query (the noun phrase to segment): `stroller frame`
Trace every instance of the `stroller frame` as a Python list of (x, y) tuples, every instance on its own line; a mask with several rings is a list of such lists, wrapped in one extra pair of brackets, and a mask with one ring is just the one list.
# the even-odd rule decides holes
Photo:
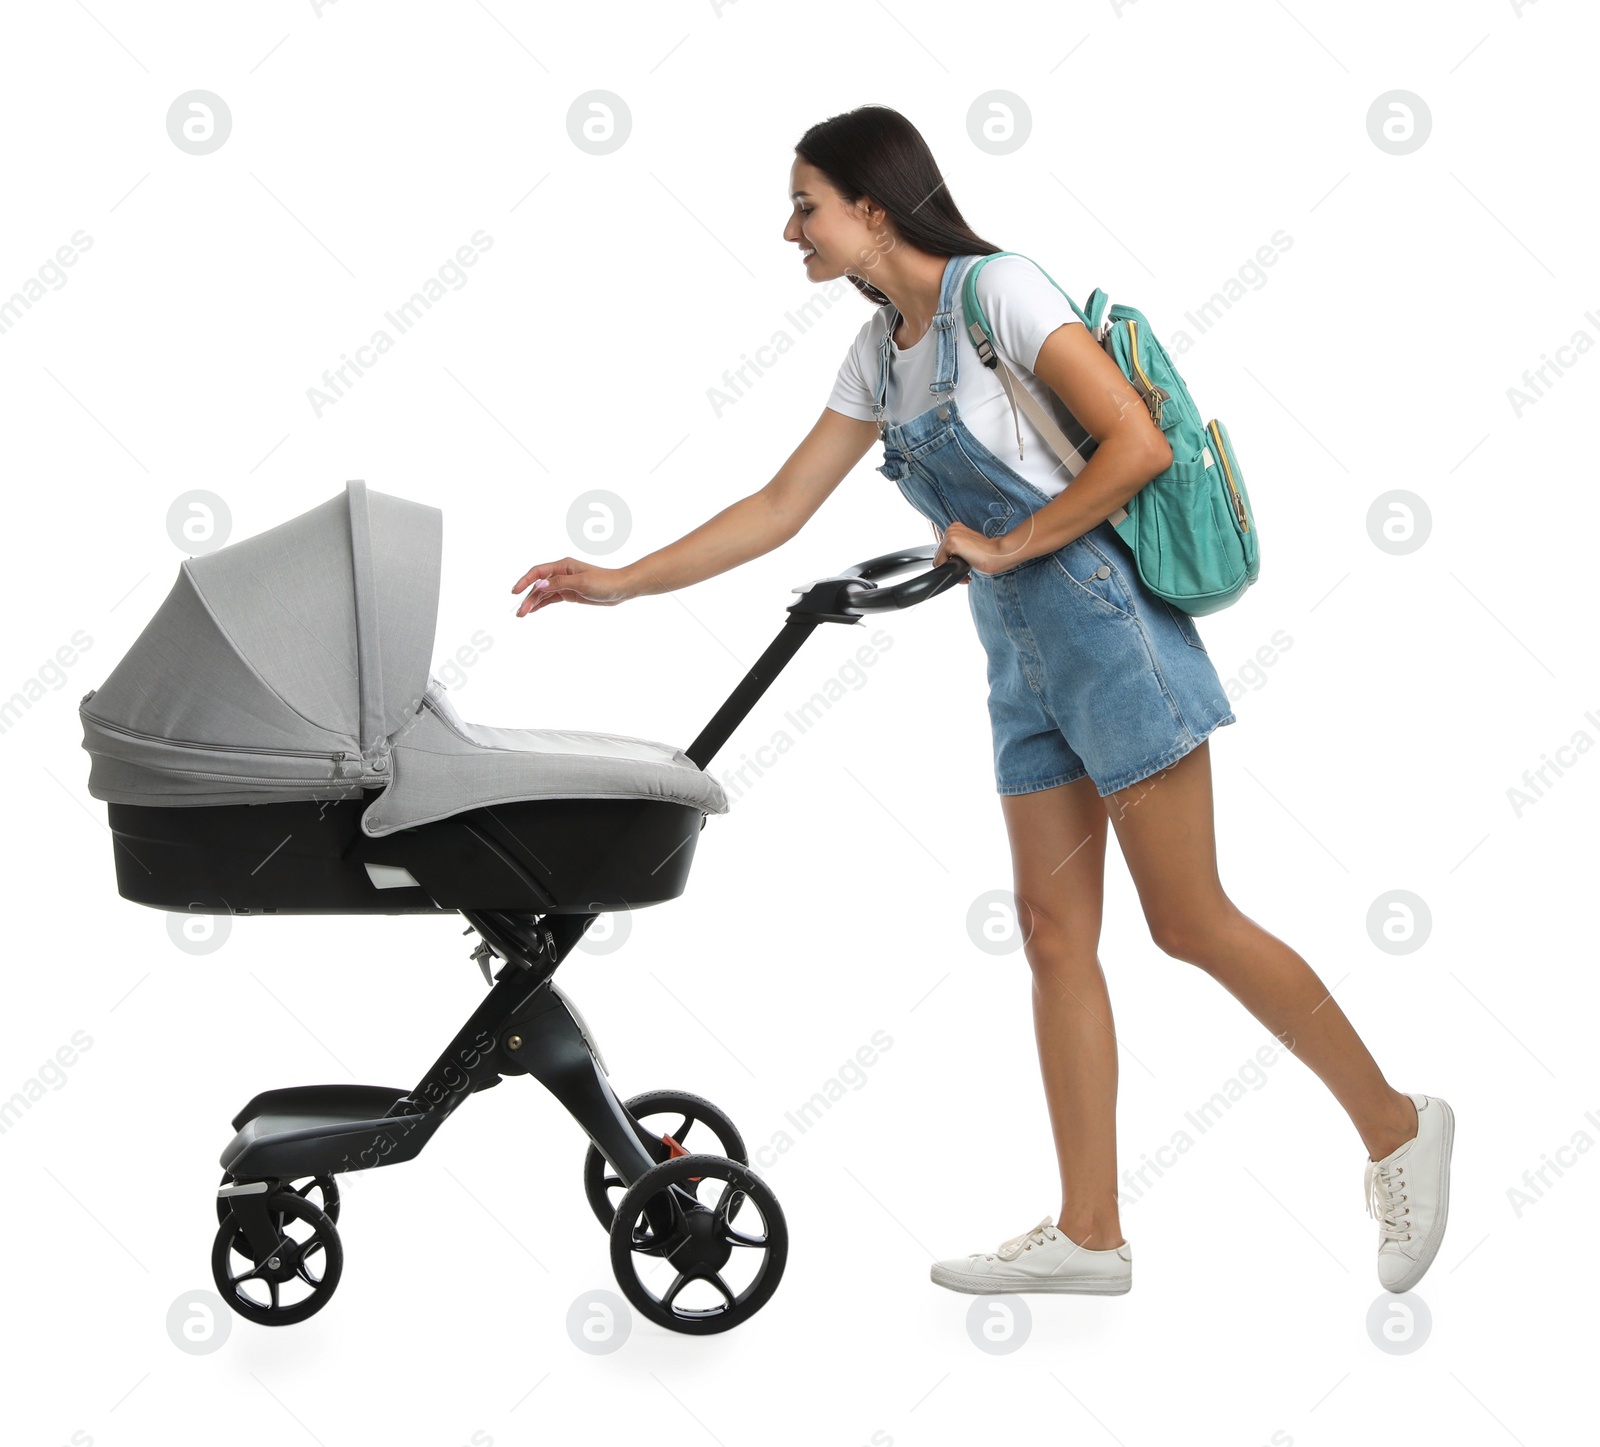
[[(560, 902), (546, 911), (471, 908), (445, 903), (439, 909), (461, 914), (481, 939), (472, 953), (492, 987), (422, 1078), (409, 1090), (346, 1084), (293, 1087), (259, 1093), (234, 1118), (235, 1136), (223, 1153), (213, 1274), (227, 1304), (247, 1319), (274, 1326), (301, 1320), (325, 1306), (342, 1270), (335, 1175), (410, 1161), (468, 1097), (513, 1075), (533, 1075), (563, 1104), (590, 1139), (585, 1181), (593, 1210), (610, 1232), (612, 1265), (625, 1296), (649, 1319), (674, 1332), (717, 1333), (748, 1319), (775, 1291), (787, 1256), (787, 1226), (774, 1194), (753, 1171), (733, 1123), (709, 1102), (682, 1092), (652, 1092), (626, 1102), (617, 1095), (581, 1016), (552, 981), (556, 969), (603, 910)], [(935, 545), (928, 544), (878, 557), (800, 588), (781, 631), (685, 753), (702, 770), (820, 623), (859, 624), (869, 612), (911, 606), (960, 582), (968, 567), (959, 557), (888, 588), (873, 581), (931, 561)], [(689, 1153), (674, 1136), (641, 1124), (645, 1102), (684, 1115), (683, 1134), (692, 1120), (706, 1120), (724, 1147), (723, 1154)], [(637, 1278), (635, 1257), (669, 1257), (678, 1275), (659, 1299)], [(762, 1252), (761, 1263), (749, 1285), (735, 1293), (719, 1272), (739, 1248)], [(689, 1309), (675, 1300), (685, 1283), (708, 1280), (724, 1299), (720, 1307)], [(671, 866), (654, 903), (682, 891), (686, 858)], [(307, 1300), (280, 1307), (279, 1287), (298, 1279), (313, 1288)], [(749, 1199), (765, 1229), (754, 1237), (733, 1220)], [(270, 1307), (239, 1292), (244, 1280), (262, 1281), (271, 1289)], [(725, 1186), (714, 1205), (698, 1195), (707, 1179)], [(606, 1185), (626, 1188), (613, 1213), (603, 1193)], [(287, 1229), (292, 1219), (310, 1226), (310, 1237), (297, 1241)], [(231, 1254), (254, 1263), (247, 1272), (232, 1271)], [(314, 1185), (323, 1193), (320, 1208), (308, 1198)], [(491, 976), (491, 957), (504, 962)]]
[[(471, 1095), (499, 1084), (503, 1077), (527, 1074), (537, 1078), (568, 1110), (625, 1183), (630, 1184), (673, 1153), (667, 1143), (641, 1126), (616, 1095), (580, 1015), (551, 980), (555, 970), (599, 914), (538, 916), (497, 911), (460, 911), (483, 940), (473, 953), (487, 973), (490, 951), (505, 959), (490, 990), (425, 1075), (408, 1092), (368, 1086), (328, 1085), (279, 1089), (256, 1095), (233, 1120), (237, 1133), (220, 1160), (232, 1181), (218, 1192), (239, 1217), (252, 1247), (269, 1248), (278, 1240), (267, 1219), (264, 1194), (240, 1183), (271, 1182), (373, 1168), (414, 1159), (441, 1125)], [(657, 1208), (656, 1230), (666, 1230), (671, 1221)]]

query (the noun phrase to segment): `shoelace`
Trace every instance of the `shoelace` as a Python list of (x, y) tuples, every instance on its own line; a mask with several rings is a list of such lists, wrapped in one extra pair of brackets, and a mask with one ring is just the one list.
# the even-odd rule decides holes
[(998, 1260), (1010, 1261), (1034, 1245), (1058, 1239), (1059, 1234), (1051, 1217), (1046, 1215), (1035, 1227), (1005, 1241), (992, 1253), (972, 1253), (973, 1259)]
[(1364, 1193), (1368, 1215), (1379, 1219), (1381, 1244), (1388, 1241), (1409, 1241), (1411, 1237), (1408, 1198), (1405, 1192), (1404, 1163), (1387, 1163), (1369, 1160), (1365, 1168)]

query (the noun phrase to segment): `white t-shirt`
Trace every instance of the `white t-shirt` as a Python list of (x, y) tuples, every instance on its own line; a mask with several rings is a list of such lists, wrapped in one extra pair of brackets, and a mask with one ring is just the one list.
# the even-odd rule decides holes
[[(1037, 265), (1023, 256), (1007, 255), (988, 262), (978, 276), (977, 293), (990, 324), (992, 338), (1016, 379), (1059, 421), (1070, 438), (1083, 432), (1053, 390), (1031, 371), (1045, 339), (1062, 324), (1082, 324), (1063, 295)], [(1020, 407), (1014, 412), (996, 371), (982, 365), (966, 329), (958, 288), (954, 307), (958, 356), (955, 398), (961, 419), (981, 444), (1051, 498), (1061, 492), (1070, 480), (1060, 460)], [(827, 406), (847, 416), (871, 421), (879, 367), (879, 348), (891, 308), (881, 305), (860, 329), (839, 370)], [(904, 422), (936, 405), (928, 386), (936, 379), (938, 337), (931, 325), (920, 339), (904, 350), (892, 342), (885, 411), (889, 422)], [(1020, 426), (1024, 454), (1019, 460), (1017, 434)]]

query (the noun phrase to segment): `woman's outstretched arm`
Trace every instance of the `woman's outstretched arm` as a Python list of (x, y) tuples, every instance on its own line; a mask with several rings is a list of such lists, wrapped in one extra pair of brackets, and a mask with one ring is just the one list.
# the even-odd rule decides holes
[(683, 537), (621, 568), (605, 568), (569, 557), (533, 566), (512, 586), (513, 593), (528, 593), (515, 615), (521, 617), (557, 600), (610, 605), (638, 596), (671, 592), (715, 576), (774, 549), (796, 535), (877, 438), (876, 425), (825, 408), (813, 427), (771, 480), (759, 490), (735, 502)]

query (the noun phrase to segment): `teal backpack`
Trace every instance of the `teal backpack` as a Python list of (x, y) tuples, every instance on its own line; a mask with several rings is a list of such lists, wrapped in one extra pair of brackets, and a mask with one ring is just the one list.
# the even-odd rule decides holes
[[(1098, 288), (1089, 295), (1087, 314), (1045, 273), (1133, 385), (1171, 448), (1173, 462), (1108, 518), (1133, 553), (1141, 582), (1152, 593), (1192, 616), (1216, 612), (1235, 602), (1259, 575), (1259, 540), (1243, 476), (1225, 426), (1215, 418), (1204, 424), (1183, 380), (1143, 315), (1129, 305), (1107, 305), (1108, 295)], [(1076, 475), (1088, 461), (1009, 369), (992, 342), (992, 332), (976, 292), (976, 278), (986, 262), (1015, 253), (999, 252), (977, 258), (966, 270), (962, 292), (964, 320), (981, 362), (997, 371), (1015, 410), (1019, 403), (1067, 466), (1069, 477)]]

